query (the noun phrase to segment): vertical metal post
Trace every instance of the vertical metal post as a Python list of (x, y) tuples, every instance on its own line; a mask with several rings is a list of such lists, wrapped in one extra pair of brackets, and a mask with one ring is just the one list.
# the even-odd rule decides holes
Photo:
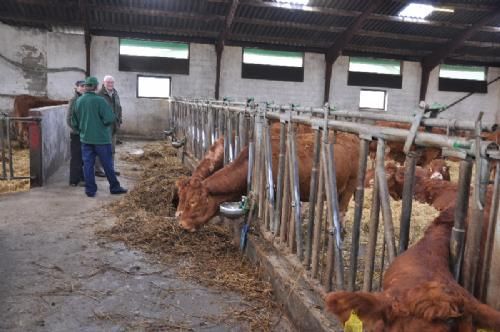
[(42, 186), (44, 181), (43, 174), (42, 143), (42, 134), (41, 121), (39, 118), (36, 122), (32, 122), (29, 127), (30, 155), (30, 184), (33, 188), (33, 186)]
[(394, 228), (392, 220), (392, 213), (390, 205), (390, 201), (388, 187), (385, 172), (384, 160), (385, 148), (385, 144), (384, 140), (379, 138), (377, 146), (376, 165), (376, 174), (378, 181), (379, 196), (382, 210), (382, 214), (384, 222), (384, 236), (387, 246), (389, 264), (393, 262), (396, 256), (396, 249), (394, 235)]
[(481, 244), (480, 246), (483, 225), (484, 221), (484, 210), (487, 186), (489, 182), (489, 160), (483, 157), (480, 157), (479, 168), (476, 169), (476, 181), (474, 189), (474, 201), (472, 219), (474, 222), (468, 224), (464, 263), (464, 272), (463, 279), (465, 288), (475, 295), (478, 295), (476, 291), (476, 280), (479, 279), (478, 274), (479, 257), (481, 253), (480, 250)]
[(369, 151), (369, 140), (362, 138), (360, 141), (360, 151), (358, 168), (357, 185), (355, 195), (355, 207), (353, 224), (352, 229), (352, 244), (350, 260), (350, 265), (348, 291), (355, 291), (355, 286), (357, 270), (357, 262), (359, 250), (359, 243), (361, 223), (363, 209), (364, 193), (364, 186), (367, 164), (367, 159)]
[(270, 133), (269, 121), (265, 118), (265, 136), (264, 134), (265, 142), (265, 159), (266, 163), (265, 168), (267, 179), (266, 184), (268, 203), (268, 217), (269, 217), (266, 221), (270, 227), (269, 229), (273, 232), (275, 232), (275, 228), (274, 221), (275, 223), (274, 214), (275, 205), (274, 190), (274, 185), (272, 169), (272, 149)]
[(283, 189), (283, 200), (281, 216), (280, 242), (285, 243), (292, 240), (288, 238), (288, 231), (290, 211), (290, 204), (291, 206), (290, 197), (290, 179), (289, 172), (290, 168), (288, 167), (289, 161), (289, 155), (290, 153), (287, 147), (285, 154), (284, 180)]
[(227, 131), (226, 136), (228, 139), (228, 161), (231, 162), (234, 160), (234, 154), (233, 133), (233, 118), (231, 113), (228, 108), (226, 122), (227, 120)]
[(376, 249), (378, 229), (379, 225), (380, 205), (378, 178), (375, 175), (372, 196), (372, 201), (370, 218), (369, 227), (369, 235), (366, 255), (364, 267), (363, 289), (361, 290), (368, 292), (372, 290), (373, 274), (374, 270)]
[(6, 117), (1, 115), (0, 116), (0, 149), (2, 161), (2, 179), (6, 179), (6, 159), (5, 155), (6, 139), (6, 133), (9, 129), (8, 127), (6, 130)]
[(472, 171), (472, 160), (469, 158), (460, 162), (458, 185), (458, 190), (454, 215), (454, 224), (451, 235), (450, 244), (450, 258), (452, 270), (455, 280), (459, 281), (463, 258), (464, 251), (465, 231), (465, 221), (467, 217), (469, 201), (469, 193)]
[(284, 183), (285, 171), (285, 165), (286, 143), (286, 136), (285, 138), (286, 130), (286, 126), (285, 122), (280, 122), (280, 147), (278, 164), (277, 187), (276, 189), (277, 191), (275, 208), (274, 217), (275, 221), (273, 223), (275, 227), (275, 233), (277, 237), (280, 234), (282, 209), (283, 197), (284, 188), (283, 187)]
[(317, 278), (318, 276), (321, 242), (321, 229), (323, 219), (324, 201), (325, 197), (324, 186), (325, 178), (324, 173), (324, 169), (320, 162), (319, 169), (318, 192), (318, 197), (316, 206), (310, 208), (316, 208), (316, 219), (314, 225), (313, 250), (312, 248), (312, 269), (311, 273), (313, 278)]
[(290, 113), (289, 132), (290, 162), (289, 161), (290, 169), (290, 173), (292, 181), (292, 207), (294, 211), (295, 231), (296, 236), (297, 256), (302, 263), (304, 254), (303, 249), (302, 237), (301, 204), (300, 197), (298, 160), (297, 159), (297, 152), (295, 135), (295, 131), (293, 127), (293, 123), (291, 121), (291, 115)]
[(415, 152), (411, 151), (407, 153), (405, 164), (406, 166), (404, 177), (404, 181), (402, 197), (402, 204), (400, 220), (399, 253), (400, 254), (405, 251), (408, 247), (409, 240), (410, 224), (412, 209), (412, 205), (415, 183), (415, 175), (416, 161), (418, 157)]
[(241, 140), (240, 135), (241, 135), (240, 131), (239, 122), (240, 117), (242, 117), (242, 114), (238, 112), (237, 112), (234, 114), (235, 118), (235, 125), (234, 130), (235, 134), (234, 139), (234, 157), (235, 159), (237, 155), (238, 156), (241, 150)]
[(305, 254), (305, 262), (304, 262), (306, 269), (310, 268), (312, 252), (313, 232), (314, 227), (315, 209), (317, 197), (318, 185), (318, 172), (320, 155), (321, 147), (321, 134), (318, 127), (314, 128), (315, 134), (314, 148), (313, 163), (311, 173), (310, 187), (309, 204), (309, 213), (307, 227), (307, 232)]
[(485, 247), (485, 256), (481, 277), (481, 281), (480, 298), (482, 301), (486, 301), (487, 291), (489, 287), (489, 282), (490, 272), (494, 243), (495, 231), (497, 224), (497, 219), (499, 206), (500, 190), (500, 162), (497, 160), (496, 167), (496, 171), (493, 189), (492, 202), (491, 207), (489, 212), (489, 216), (487, 236)]
[[(9, 180), (14, 177), (13, 166), (13, 157), (11, 140), (10, 135), (10, 131), (11, 123), (9, 118), (7, 116), (6, 125), (7, 129), (6, 133), (7, 145), (9, 160), (9, 173), (7, 179)], [(41, 148), (40, 146), (40, 150), (41, 152)]]

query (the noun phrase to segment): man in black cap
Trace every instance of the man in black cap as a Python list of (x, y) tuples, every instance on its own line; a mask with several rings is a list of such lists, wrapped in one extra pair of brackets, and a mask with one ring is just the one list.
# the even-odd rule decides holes
[(92, 76), (85, 79), (85, 93), (76, 102), (76, 108), (73, 114), (71, 123), (73, 128), (79, 130), (82, 149), (82, 154), (84, 165), (85, 192), (88, 197), (95, 197), (97, 186), (95, 180), (94, 168), (96, 156), (98, 156), (100, 160), (109, 183), (109, 187), (111, 194), (123, 194), (128, 191), (122, 187), (116, 177), (113, 165), (111, 138), (111, 130), (110, 126), (116, 121), (116, 117), (111, 108), (102, 97), (95, 94), (98, 84), (98, 80)]
[(77, 186), (79, 182), (84, 181), (83, 170), (83, 165), (81, 149), (80, 135), (78, 130), (71, 127), (71, 119), (74, 112), (75, 111), (76, 101), (85, 91), (85, 80), (78, 80), (75, 84), (74, 90), (74, 94), (69, 103), (67, 114), (66, 121), (68, 125), (71, 129), (70, 138), (70, 161), (69, 184), (72, 186)]

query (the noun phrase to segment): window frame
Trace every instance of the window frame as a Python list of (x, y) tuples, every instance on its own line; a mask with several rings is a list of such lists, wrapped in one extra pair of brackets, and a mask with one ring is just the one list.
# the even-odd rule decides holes
[[(241, 47), (241, 79), (250, 79), (274, 81), (303, 83), (305, 76), (305, 52), (289, 51), (277, 51), (279, 52), (302, 53), (302, 67), (281, 66), (258, 64), (250, 64), (243, 61), (245, 49), (259, 49), (265, 51), (274, 51), (276, 50), (254, 47)], [(277, 77), (273, 75), (279, 75)]]
[[(403, 69), (404, 63), (402, 60), (398, 60), (383, 58), (379, 58), (356, 56), (349, 56), (349, 60), (347, 68), (347, 86), (364, 86), (368, 87), (381, 88), (402, 89)], [(389, 74), (366, 72), (352, 71), (348, 68), (350, 68), (351, 58), (359, 58), (387, 60), (399, 62), (399, 74)]]
[(468, 66), (471, 67), (484, 67), (484, 80), (467, 79), (453, 78), (441, 77), (441, 65), (458, 66), (467, 67), (467, 65), (457, 64), (444, 63), (444, 64), (439, 65), (438, 74), (438, 91), (449, 92), (481, 93), (485, 94), (488, 93), (488, 84), (487, 80), (489, 66)]
[[(358, 109), (361, 111), (376, 111), (381, 112), (379, 111), (387, 112), (388, 100), (388, 92), (387, 90), (375, 89), (363, 89), (363, 88), (359, 90), (359, 98)], [(382, 92), (384, 93), (384, 108), (365, 107), (361, 107), (361, 94), (363, 91)]]
[[(158, 75), (138, 74), (137, 73), (136, 80), (136, 98), (139, 99), (170, 99), (172, 96), (172, 77), (170, 76)], [(169, 96), (167, 97), (147, 97), (139, 96), (139, 79), (140, 77), (144, 77), (151, 78), (149, 77), (158, 78), (169, 79)]]
[[(190, 71), (191, 47), (191, 43), (162, 40), (131, 38), (119, 38), (118, 53), (118, 70), (126, 72), (139, 72), (155, 74), (178, 75), (189, 75)], [(188, 51), (188, 55), (187, 59), (165, 57), (126, 55), (120, 53), (120, 47), (122, 40), (136, 40), (149, 42), (172, 43), (184, 44), (187, 45)]]

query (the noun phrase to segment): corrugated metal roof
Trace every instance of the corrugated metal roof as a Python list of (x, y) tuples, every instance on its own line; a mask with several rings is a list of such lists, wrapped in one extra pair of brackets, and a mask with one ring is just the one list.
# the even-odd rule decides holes
[[(176, 39), (214, 43), (222, 33), (232, 0), (90, 0), (86, 1), (68, 0), (37, 1), (33, 0), (2, 0), (0, 4), (0, 21), (10, 24), (52, 29), (63, 32), (65, 27), (83, 27), (85, 23), (84, 14), (87, 9), (90, 30), (100, 34), (125, 34), (141, 33), (141, 39), (151, 35), (155, 38)], [(304, 7), (282, 3), (272, 0), (240, 0), (227, 35), (228, 41), (243, 45), (254, 45), (326, 52), (331, 47), (336, 47), (342, 32), (349, 30), (371, 3), (365, 0), (312, 0)], [(454, 13), (436, 12), (418, 22), (399, 18), (398, 13), (411, 1), (405, 0), (385, 0), (369, 14), (345, 45), (339, 51), (373, 54), (391, 57), (411, 58), (421, 60), (423, 56), (437, 51), (443, 44), (457, 39), (474, 24), (496, 11), (500, 14), (500, 3), (496, 0), (448, 0), (432, 2), (454, 9)], [(491, 24), (478, 30), (462, 45), (457, 45), (457, 49), (448, 56), (478, 63), (492, 63), (500, 65), (500, 15)], [(499, 28), (497, 32), (493, 27), (496, 23)], [(82, 3), (87, 7), (80, 7)]]

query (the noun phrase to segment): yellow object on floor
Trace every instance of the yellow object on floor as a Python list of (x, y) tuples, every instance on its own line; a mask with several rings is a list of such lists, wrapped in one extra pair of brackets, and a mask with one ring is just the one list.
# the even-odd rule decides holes
[(348, 320), (345, 322), (345, 326), (344, 332), (362, 332), (363, 330), (363, 326), (362, 322), (357, 315), (352, 311), (350, 316)]

